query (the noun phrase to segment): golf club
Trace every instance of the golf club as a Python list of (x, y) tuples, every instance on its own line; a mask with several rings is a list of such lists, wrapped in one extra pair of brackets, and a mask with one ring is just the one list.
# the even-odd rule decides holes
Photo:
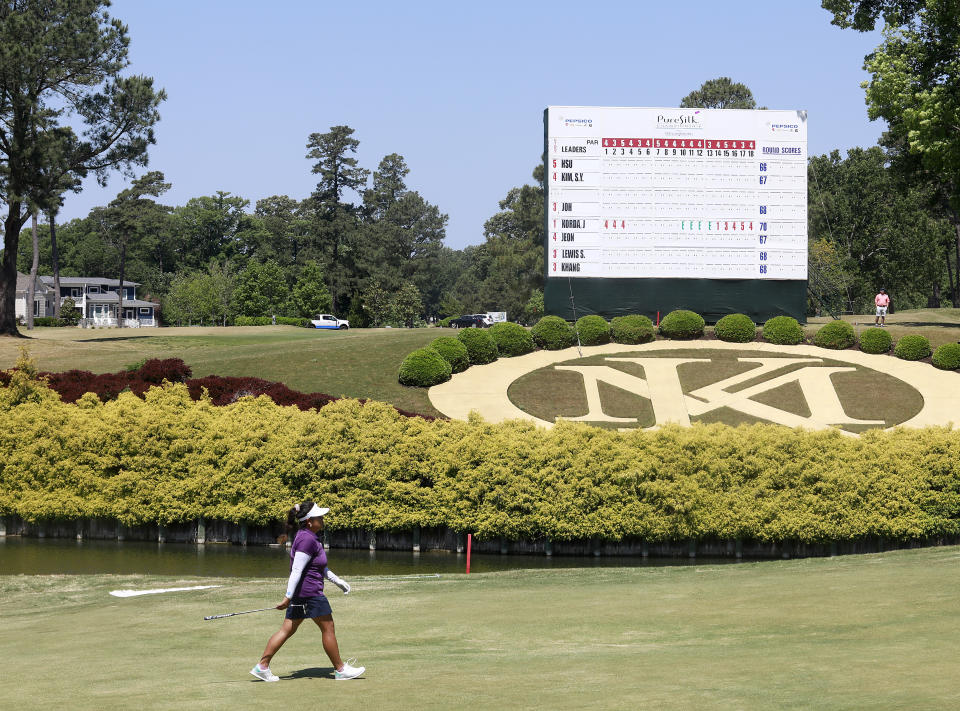
[(270, 607), (266, 608), (263, 608), (252, 610), (228, 613), (219, 615), (205, 616), (203, 620), (211, 620), (225, 618), (233, 616), (240, 615), (248, 614), (257, 612), (269, 610), (276, 610), (276, 607)]

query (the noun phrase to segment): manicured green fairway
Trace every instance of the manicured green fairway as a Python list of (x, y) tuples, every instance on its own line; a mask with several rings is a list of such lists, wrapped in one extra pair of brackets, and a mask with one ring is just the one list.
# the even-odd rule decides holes
[(98, 373), (118, 371), (145, 358), (182, 358), (192, 369), (195, 377), (210, 375), (247, 376), (282, 382), (296, 390), (379, 400), (416, 412), (436, 415), (424, 389), (403, 387), (396, 381), (399, 364), (410, 351), (427, 345), (438, 337), (457, 333), (448, 329), (353, 329), (345, 331), (330, 331), (282, 326), (259, 327), (131, 329), (84, 330), (69, 328), (37, 328), (31, 340), (0, 338), (0, 368), (12, 367), (18, 355), (18, 346), (26, 344), (40, 369), (55, 372), (78, 368)]
[[(283, 681), (268, 685), (247, 674), (279, 620), (279, 613), (267, 612), (205, 623), (203, 615), (262, 607), (280, 597), (281, 580), (179, 579), (152, 577), (0, 577), (0, 699), (2, 708), (172, 708), (247, 709), (316, 706), (333, 709), (633, 709), (943, 709), (960, 707), (960, 688), (955, 673), (960, 644), (957, 591), (960, 586), (960, 547), (824, 559), (696, 566), (529, 571), (411, 580), (355, 578), (351, 596), (332, 595), (342, 651), (369, 668), (363, 680), (334, 682), (316, 630), (304, 627), (279, 654), (272, 667)], [(221, 582), (221, 589), (120, 599), (107, 596), (110, 589), (163, 587)]]

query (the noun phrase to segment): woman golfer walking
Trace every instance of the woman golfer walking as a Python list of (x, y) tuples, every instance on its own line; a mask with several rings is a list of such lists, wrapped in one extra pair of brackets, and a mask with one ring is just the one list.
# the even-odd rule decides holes
[(339, 653), (331, 607), (323, 592), (325, 578), (341, 588), (345, 594), (350, 593), (350, 585), (329, 570), (325, 550), (318, 536), (323, 529), (325, 515), (330, 509), (318, 507), (313, 501), (308, 500), (293, 507), (288, 513), (288, 525), (291, 529), (299, 525), (290, 553), (291, 569), (284, 598), (275, 608), (286, 611), (285, 619), (280, 629), (270, 637), (262, 656), (250, 673), (266, 682), (279, 681), (279, 677), (273, 674), (269, 667), (272, 658), (282, 646), (297, 630), (304, 619), (312, 619), (321, 630), (323, 647), (335, 670), (335, 680), (352, 679), (364, 673), (365, 668), (344, 663)]

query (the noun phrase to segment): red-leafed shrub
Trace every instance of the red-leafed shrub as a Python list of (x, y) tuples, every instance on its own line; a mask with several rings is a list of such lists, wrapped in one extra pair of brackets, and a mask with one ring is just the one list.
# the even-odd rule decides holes
[[(98, 374), (82, 370), (72, 370), (60, 373), (39, 373), (48, 380), (50, 388), (59, 393), (63, 402), (74, 403), (88, 392), (93, 392), (104, 402), (115, 399), (121, 392), (128, 391), (140, 397), (150, 388), (165, 381), (185, 383), (193, 400), (200, 400), (203, 388), (207, 389), (213, 403), (218, 406), (228, 405), (245, 396), (267, 395), (277, 404), (283, 406), (296, 405), (300, 410), (319, 409), (338, 398), (322, 393), (303, 393), (291, 389), (284, 384), (251, 377), (208, 376), (191, 380), (192, 369), (180, 359), (149, 359), (135, 370), (114, 373)], [(400, 415), (434, 420), (433, 417), (396, 408)], [(7, 386), (10, 381), (9, 371), (0, 371), (0, 385)]]
[(129, 374), (149, 383), (161, 384), (165, 379), (171, 382), (184, 382), (192, 376), (192, 369), (179, 358), (169, 359), (149, 359), (137, 370)]

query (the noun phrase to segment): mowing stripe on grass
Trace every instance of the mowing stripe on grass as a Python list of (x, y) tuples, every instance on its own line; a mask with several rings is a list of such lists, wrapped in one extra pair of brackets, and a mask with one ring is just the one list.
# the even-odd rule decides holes
[(205, 586), (179, 587), (173, 588), (166, 588), (143, 590), (114, 590), (109, 593), (112, 596), (124, 598), (137, 596), (172, 592), (176, 592), (208, 589), (222, 587), (219, 585), (207, 585)]

